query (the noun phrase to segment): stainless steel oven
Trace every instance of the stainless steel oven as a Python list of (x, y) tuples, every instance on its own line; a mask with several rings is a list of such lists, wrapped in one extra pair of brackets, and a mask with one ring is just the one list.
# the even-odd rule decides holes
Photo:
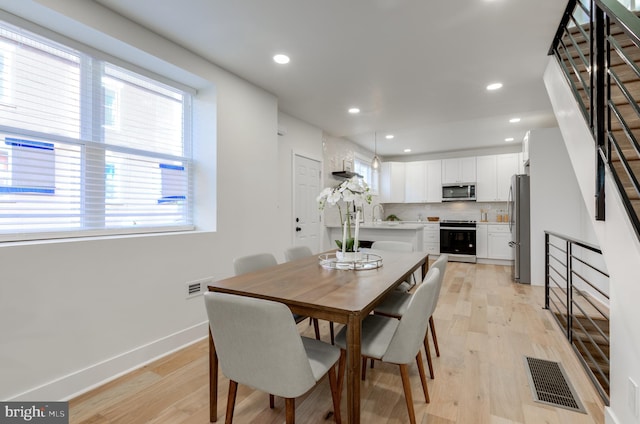
[(458, 221), (446, 220), (440, 222), (440, 253), (448, 253), (450, 261), (471, 262), (476, 263), (476, 221)]

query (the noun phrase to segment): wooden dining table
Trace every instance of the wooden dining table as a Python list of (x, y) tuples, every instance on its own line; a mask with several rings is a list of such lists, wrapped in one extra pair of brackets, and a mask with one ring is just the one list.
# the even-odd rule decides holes
[[(360, 424), (360, 384), (361, 322), (387, 294), (411, 276), (416, 271), (420, 269), (424, 277), (428, 268), (428, 254), (424, 252), (398, 252), (369, 250), (370, 254), (378, 255), (382, 258), (380, 267), (364, 270), (352, 270), (336, 269), (320, 265), (319, 256), (313, 256), (284, 263), (261, 270), (217, 281), (208, 286), (210, 291), (234, 294), (275, 301), (286, 304), (293, 313), (347, 325), (347, 365), (346, 373), (347, 407), (347, 423)], [(216, 354), (214, 341), (209, 331), (210, 410), (210, 422), (217, 422), (218, 370), (218, 359)]]

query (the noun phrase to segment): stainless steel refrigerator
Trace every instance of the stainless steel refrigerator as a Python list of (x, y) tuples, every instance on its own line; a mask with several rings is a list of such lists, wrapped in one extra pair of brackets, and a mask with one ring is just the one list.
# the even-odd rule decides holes
[(511, 235), (511, 240), (509, 244), (514, 250), (514, 263), (512, 275), (515, 282), (526, 284), (531, 284), (530, 230), (530, 179), (528, 175), (513, 175), (511, 179), (511, 184), (508, 203), (509, 207), (509, 224)]

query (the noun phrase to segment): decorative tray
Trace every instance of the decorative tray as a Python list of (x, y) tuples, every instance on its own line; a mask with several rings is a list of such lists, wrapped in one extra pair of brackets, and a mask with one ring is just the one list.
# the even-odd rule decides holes
[(358, 252), (355, 254), (351, 252), (347, 253), (348, 257), (340, 257), (343, 252), (337, 252), (333, 253), (320, 254), (319, 258), (319, 262), (321, 266), (328, 269), (351, 270), (366, 270), (378, 268), (382, 266), (382, 257), (378, 255), (370, 253)]

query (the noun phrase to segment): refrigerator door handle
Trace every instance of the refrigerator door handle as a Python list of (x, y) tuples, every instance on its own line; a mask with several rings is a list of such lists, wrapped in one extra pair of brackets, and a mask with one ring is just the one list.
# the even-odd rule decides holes
[(512, 234), (513, 231), (514, 213), (513, 203), (514, 199), (513, 192), (513, 183), (510, 187), (509, 191), (508, 200), (509, 230)]

